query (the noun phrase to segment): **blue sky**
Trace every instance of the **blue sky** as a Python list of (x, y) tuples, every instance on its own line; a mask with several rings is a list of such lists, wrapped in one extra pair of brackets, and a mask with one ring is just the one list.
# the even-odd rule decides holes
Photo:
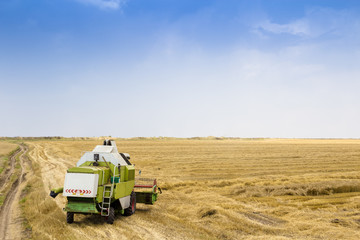
[(2, 115), (0, 119), (0, 136), (104, 136), (109, 135), (118, 137), (157, 136), (191, 137), (196, 136), (320, 138), (358, 138), (360, 134), (360, 3), (356, 1), (247, 0), (199, 0), (195, 1), (155, 0), (14, 0), (0, 2), (0, 107)]

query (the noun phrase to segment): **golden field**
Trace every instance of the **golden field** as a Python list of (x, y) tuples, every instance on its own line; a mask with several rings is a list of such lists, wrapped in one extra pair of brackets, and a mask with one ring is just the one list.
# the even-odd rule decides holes
[(360, 239), (360, 140), (240, 139), (168, 139), (117, 139), (118, 151), (129, 153), (137, 170), (142, 169), (141, 177), (156, 177), (163, 192), (154, 206), (138, 204), (136, 213), (129, 217), (118, 216), (113, 225), (108, 225), (100, 216), (89, 216), (75, 215), (75, 224), (66, 225), (65, 214), (62, 210), (66, 199), (60, 195), (55, 200), (48, 196), (50, 189), (62, 185), (67, 168), (75, 165), (83, 151), (90, 151), (97, 145), (101, 144), (103, 140), (43, 140), (25, 141), (29, 149), (28, 155), (33, 164), (26, 178), (26, 185), (22, 190), (21, 208), (27, 221), (25, 227), (30, 228), (33, 239), (236, 239)]
[(0, 156), (2, 156), (6, 155), (15, 149), (17, 146), (16, 144), (2, 141), (0, 141)]
[(8, 156), (6, 155), (10, 154), (10, 152), (14, 151), (17, 147), (17, 145), (16, 144), (2, 141), (0, 141), (0, 175), (4, 169), (6, 169), (8, 161)]

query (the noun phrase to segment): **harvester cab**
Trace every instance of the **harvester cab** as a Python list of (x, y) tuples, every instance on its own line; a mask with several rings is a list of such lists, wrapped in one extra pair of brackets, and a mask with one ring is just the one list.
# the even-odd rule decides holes
[(114, 222), (116, 213), (121, 213), (122, 215), (129, 216), (135, 213), (137, 203), (152, 204), (157, 200), (158, 194), (158, 188), (156, 179), (147, 179), (135, 178), (135, 170), (134, 166), (130, 161), (130, 155), (126, 153), (119, 153), (117, 149), (115, 141), (109, 140), (105, 140), (103, 145), (98, 145), (90, 152), (85, 152), (76, 165), (76, 167), (69, 168), (65, 176), (64, 187), (51, 189), (50, 196), (54, 198), (61, 192), (68, 199), (64, 209), (67, 213), (67, 222), (71, 224), (74, 220), (74, 214), (98, 214), (105, 217), (107, 222), (111, 224)]

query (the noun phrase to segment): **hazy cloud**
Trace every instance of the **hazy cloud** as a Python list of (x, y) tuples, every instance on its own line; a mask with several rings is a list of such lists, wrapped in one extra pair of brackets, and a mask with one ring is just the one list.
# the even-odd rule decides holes
[(309, 28), (308, 23), (305, 19), (301, 19), (287, 24), (279, 24), (268, 21), (270, 20), (265, 20), (264, 22), (257, 24), (256, 28), (261, 29), (265, 31), (278, 34), (283, 33), (288, 33), (294, 35), (308, 35), (310, 32)]
[(359, 17), (350, 11), (340, 10), (336, 10), (324, 8), (314, 8), (305, 12), (304, 17), (295, 20), (287, 23), (281, 24), (275, 22), (268, 19), (262, 21), (254, 24), (253, 29), (255, 33), (264, 33), (283, 34), (283, 33), (300, 36), (312, 38), (321, 36), (325, 34), (328, 34), (340, 36), (353, 32), (359, 32)]
[(96, 6), (102, 9), (117, 9), (121, 8), (121, 6), (127, 1), (125, 0), (77, 0), (77, 1), (82, 3)]

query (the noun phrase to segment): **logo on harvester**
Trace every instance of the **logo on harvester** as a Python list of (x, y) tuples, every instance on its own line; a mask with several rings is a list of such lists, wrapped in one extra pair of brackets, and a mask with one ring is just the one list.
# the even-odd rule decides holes
[(91, 194), (91, 190), (75, 189), (66, 189), (65, 192), (68, 193), (72, 193), (70, 194), (75, 195), (79, 194), (82, 195), (87, 194)]

